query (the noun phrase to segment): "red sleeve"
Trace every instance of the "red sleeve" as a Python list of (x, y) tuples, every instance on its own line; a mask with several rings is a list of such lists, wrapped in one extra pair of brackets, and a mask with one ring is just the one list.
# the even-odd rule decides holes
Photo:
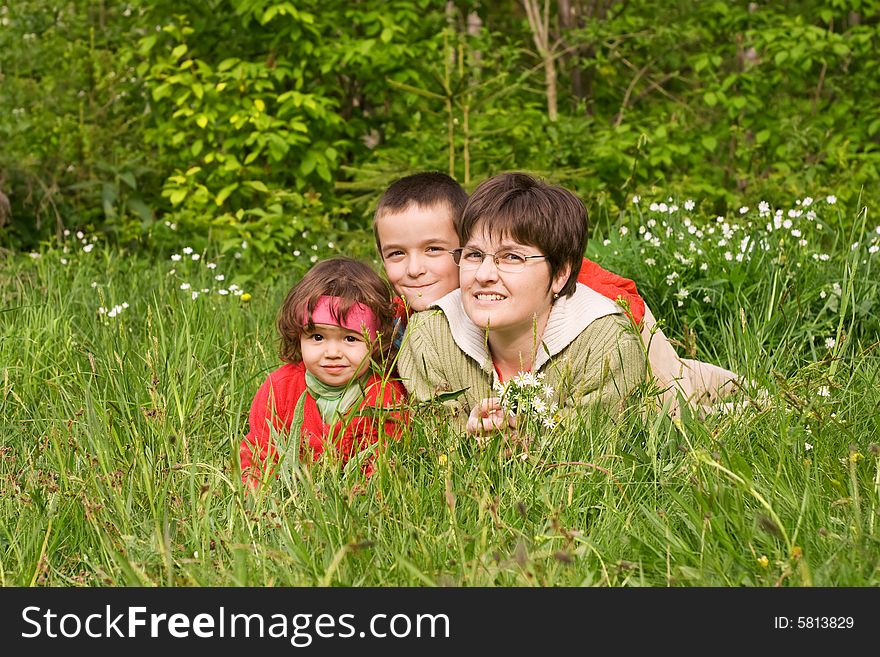
[(263, 466), (270, 458), (273, 463), (278, 463), (278, 451), (271, 441), (272, 428), (278, 433), (290, 428), (294, 404), (290, 404), (290, 377), (296, 374), (294, 366), (286, 365), (270, 374), (259, 388), (252, 402), (249, 417), (249, 431), (240, 444), (241, 477), (243, 482), (252, 488), (258, 485), (263, 475)]
[(621, 298), (627, 302), (632, 319), (639, 325), (645, 316), (645, 304), (638, 292), (634, 281), (624, 278), (604, 269), (594, 262), (584, 258), (577, 280), (597, 292), (614, 301)]

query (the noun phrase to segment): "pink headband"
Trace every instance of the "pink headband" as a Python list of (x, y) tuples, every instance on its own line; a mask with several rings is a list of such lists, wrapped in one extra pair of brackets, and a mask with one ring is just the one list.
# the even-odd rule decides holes
[[(338, 310), (341, 299), (336, 296), (323, 295), (319, 299), (312, 313), (311, 320), (313, 324), (321, 324), (336, 325), (361, 334), (365, 328), (368, 333), (370, 340), (375, 340), (379, 327), (379, 323), (374, 312), (367, 306), (359, 302), (352, 303), (344, 321), (340, 321)], [(309, 323), (304, 320), (304, 324)]]

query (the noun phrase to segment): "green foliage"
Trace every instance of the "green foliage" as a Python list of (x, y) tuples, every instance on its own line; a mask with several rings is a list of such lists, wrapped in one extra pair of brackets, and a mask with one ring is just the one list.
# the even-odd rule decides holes
[(452, 172), (467, 188), (501, 170), (526, 169), (571, 187), (584, 198), (603, 231), (615, 222), (630, 195), (655, 186), (672, 193), (698, 195), (719, 214), (739, 207), (745, 199), (835, 195), (848, 205), (875, 201), (880, 127), (880, 87), (872, 68), (880, 34), (880, 4), (875, 0), (811, 0), (773, 3), (688, 1), (658, 6), (656, 2), (574, 2), (576, 18), (551, 20), (560, 111), (558, 121), (548, 119), (544, 64), (535, 52), (527, 19), (519, 2), (341, 1), (214, 0), (198, 3), (75, 0), (59, 6), (42, 0), (25, 0), (0, 7), (0, 139), (0, 187), (12, 200), (12, 217), (2, 235), (3, 244), (29, 246), (66, 227), (95, 227), (121, 242), (162, 237), (166, 220), (192, 241), (211, 239), (229, 250), (245, 238), (262, 254), (281, 252), (303, 231), (318, 230), (328, 242), (368, 224), (372, 204), (390, 180), (415, 170), (434, 169)]
[(145, 90), (135, 71), (135, 55), (128, 45), (135, 39), (137, 11), (122, 3), (93, 3), (82, 0), (60, 3), (43, 0), (23, 0), (0, 5), (0, 187), (10, 199), (12, 215), (6, 227), (0, 213), (0, 244), (31, 244), (51, 231), (60, 234), (65, 227), (96, 226), (127, 240), (153, 219), (148, 194), (152, 171), (149, 151), (144, 149), (139, 122), (145, 106)]
[(316, 195), (329, 192), (342, 164), (360, 156), (367, 149), (360, 139), (395, 116), (383, 109), (385, 76), (403, 69), (417, 55), (412, 41), (432, 26), (421, 19), (420, 2), (375, 3), (321, 2), (300, 3), (233, 0), (181, 9), (177, 3), (156, 3), (150, 11), (161, 30), (141, 38), (138, 54), (145, 59), (138, 69), (146, 76), (153, 104), (153, 122), (145, 137), (158, 148), (163, 168), (169, 172), (161, 192), (171, 206), (171, 217), (182, 229), (197, 233), (209, 230), (233, 242), (246, 233), (261, 251), (278, 251), (299, 232), (320, 220), (326, 210)]

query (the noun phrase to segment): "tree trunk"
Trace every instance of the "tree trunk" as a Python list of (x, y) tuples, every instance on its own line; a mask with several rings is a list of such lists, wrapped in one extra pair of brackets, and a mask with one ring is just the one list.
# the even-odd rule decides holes
[(529, 24), (538, 54), (544, 64), (548, 115), (551, 122), (555, 122), (558, 118), (556, 73), (554, 53), (549, 38), (549, 0), (545, 0), (542, 13), (538, 5), (538, 0), (523, 0), (523, 5), (526, 11)]

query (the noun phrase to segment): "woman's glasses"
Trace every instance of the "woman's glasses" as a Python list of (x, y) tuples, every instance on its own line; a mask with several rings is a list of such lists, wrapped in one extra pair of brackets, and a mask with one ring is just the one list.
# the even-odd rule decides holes
[(511, 251), (505, 251), (493, 254), (470, 248), (458, 248), (448, 252), (453, 256), (455, 264), (462, 270), (474, 270), (480, 267), (486, 256), (491, 257), (496, 267), (500, 271), (508, 273), (517, 273), (523, 271), (528, 260), (548, 257), (544, 255), (524, 255)]

